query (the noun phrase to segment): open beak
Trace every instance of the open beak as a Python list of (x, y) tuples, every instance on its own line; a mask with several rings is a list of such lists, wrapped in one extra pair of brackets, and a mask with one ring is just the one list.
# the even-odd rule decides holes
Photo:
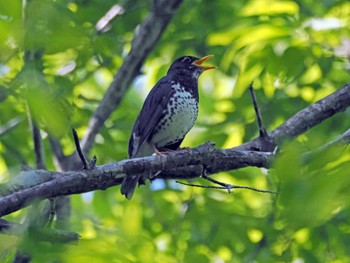
[(213, 57), (215, 55), (208, 55), (206, 56), (201, 58), (193, 62), (192, 64), (203, 69), (205, 72), (205, 70), (214, 69), (217, 67), (213, 66), (208, 66), (202, 65), (205, 61)]

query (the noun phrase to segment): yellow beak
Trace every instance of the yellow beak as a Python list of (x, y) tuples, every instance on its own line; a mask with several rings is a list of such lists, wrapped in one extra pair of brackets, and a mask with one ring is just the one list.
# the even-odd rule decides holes
[(217, 68), (214, 66), (206, 66), (201, 64), (203, 63), (207, 60), (213, 57), (215, 55), (208, 55), (206, 56), (201, 58), (193, 62), (192, 64), (203, 69), (204, 71), (206, 70), (213, 69)]

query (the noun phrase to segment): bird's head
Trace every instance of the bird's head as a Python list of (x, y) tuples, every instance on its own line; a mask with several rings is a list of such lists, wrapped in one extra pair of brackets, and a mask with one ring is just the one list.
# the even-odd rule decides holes
[(192, 56), (185, 56), (178, 58), (173, 62), (168, 71), (168, 74), (175, 74), (187, 76), (190, 76), (197, 79), (200, 75), (203, 72), (207, 70), (217, 68), (214, 66), (207, 66), (203, 65), (204, 62), (212, 57), (213, 57), (213, 55), (209, 55), (201, 58), (199, 58)]

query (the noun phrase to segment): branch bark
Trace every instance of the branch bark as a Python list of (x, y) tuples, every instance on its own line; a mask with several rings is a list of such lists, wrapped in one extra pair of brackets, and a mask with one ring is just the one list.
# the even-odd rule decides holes
[[(81, 193), (96, 190), (103, 190), (109, 187), (121, 184), (123, 176), (141, 173), (157, 174), (157, 178), (171, 179), (186, 178), (192, 178), (201, 176), (204, 171), (209, 174), (236, 169), (248, 166), (263, 167), (269, 167), (273, 154), (269, 152), (250, 151), (239, 147), (224, 150), (220, 149), (214, 149), (212, 144), (208, 143), (193, 149), (189, 150), (176, 151), (164, 156), (154, 156), (124, 160), (115, 163), (98, 166), (92, 170), (71, 171), (61, 173), (42, 170), (30, 171), (30, 173), (35, 173), (37, 178), (42, 180), (38, 183), (22, 186), (20, 190), (10, 193), (0, 198), (0, 217), (18, 210), (30, 204), (33, 200)], [(288, 129), (283, 124), (275, 130), (271, 132), (271, 136), (275, 139), (281, 138), (292, 139), (298, 134), (302, 133), (339, 111), (345, 110), (350, 104), (350, 85), (348, 84), (341, 89), (299, 112), (285, 122), (290, 125)], [(251, 144), (255, 141), (245, 144), (247, 145)], [(343, 140), (344, 144), (348, 141)]]
[(311, 128), (319, 124), (336, 113), (344, 111), (350, 104), (350, 83), (347, 83), (340, 89), (315, 103), (308, 107), (300, 111), (291, 118), (278, 127), (278, 128), (271, 132), (270, 136), (274, 139), (277, 144), (286, 140), (290, 140), (309, 130)]
[[(274, 130), (269, 135), (277, 145), (278, 145), (287, 140), (291, 140), (304, 133), (313, 127), (319, 124), (328, 118), (339, 112), (343, 111), (350, 106), (350, 83), (346, 83), (343, 87), (331, 94), (302, 110), (297, 113)], [(258, 138), (254, 140), (241, 145), (235, 148), (241, 150), (263, 150), (264, 147), (263, 142)]]
[[(77, 194), (97, 190), (103, 190), (113, 186), (121, 184), (123, 176), (137, 174), (146, 172), (151, 175), (164, 171), (156, 177), (161, 178), (168, 179), (172, 169), (190, 167), (196, 165), (201, 165), (201, 171), (206, 170), (208, 174), (250, 166), (263, 167), (268, 167), (272, 153), (267, 153), (244, 151), (238, 151), (230, 149), (224, 150), (220, 150), (214, 149), (213, 144), (207, 143), (191, 150), (183, 150), (170, 153), (164, 156), (154, 156), (124, 160), (114, 163), (98, 166), (92, 170), (87, 170), (64, 172), (54, 172), (43, 170), (29, 171), (32, 173), (36, 172), (36, 177), (41, 178), (41, 183), (29, 186), (21, 186), (22, 189), (4, 196), (0, 200), (0, 217), (18, 210), (28, 205), (34, 200), (49, 198), (65, 195)], [(191, 174), (182, 174), (177, 177), (172, 176), (171, 178), (192, 178)]]

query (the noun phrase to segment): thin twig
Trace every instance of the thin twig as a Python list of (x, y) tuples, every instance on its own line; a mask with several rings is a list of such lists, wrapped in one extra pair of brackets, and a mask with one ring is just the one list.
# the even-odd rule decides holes
[(263, 138), (268, 136), (268, 135), (263, 125), (263, 123), (261, 115), (257, 101), (253, 86), (253, 82), (249, 85), (249, 89), (253, 104), (255, 112), (257, 119), (259, 131), (259, 137)]
[[(274, 130), (269, 133), (271, 140), (278, 145), (285, 141), (289, 141), (304, 133), (335, 114), (343, 111), (350, 106), (350, 82), (334, 92), (313, 104), (299, 111)], [(262, 141), (260, 137), (256, 139), (240, 145), (234, 148), (240, 150), (254, 150), (261, 147)], [(274, 148), (269, 152), (273, 152), (275, 148)]]
[[(305, 153), (303, 153), (302, 157), (302, 161), (307, 162), (313, 159), (313, 157), (331, 149), (337, 147), (338, 147), (340, 150), (342, 145), (343, 146), (345, 151), (346, 147), (345, 146), (349, 144), (350, 144), (350, 129), (349, 129), (346, 131), (341, 135), (332, 141), (320, 147)], [(337, 153), (340, 155), (344, 152), (340, 151)]]
[(350, 144), (350, 129), (349, 129), (346, 131), (341, 135), (334, 140), (322, 146), (315, 150), (319, 151), (323, 151), (335, 146), (338, 146)]
[(211, 182), (219, 185), (225, 187), (227, 186), (227, 184), (216, 180), (210, 177), (205, 174), (204, 173), (201, 177)]
[(88, 162), (83, 153), (81, 148), (78, 136), (76, 131), (73, 127), (72, 131), (75, 144), (76, 148), (76, 149), (81, 160), (83, 164), (84, 169), (88, 169), (89, 167)]
[(58, 141), (53, 136), (49, 134), (49, 136), (48, 136), (52, 151), (56, 159), (60, 166), (61, 166), (66, 157), (63, 152), (62, 147)]
[(46, 169), (46, 165), (45, 165), (43, 149), (42, 144), (42, 139), (40, 134), (40, 130), (38, 126), (35, 121), (31, 118), (30, 123), (31, 121), (32, 135), (34, 144), (34, 148), (36, 164), (36, 168), (39, 169)]
[(232, 189), (237, 188), (248, 189), (254, 191), (260, 192), (273, 194), (277, 194), (278, 193), (266, 190), (257, 189), (252, 187), (246, 186), (237, 186), (229, 184), (224, 183), (214, 179), (210, 177), (205, 174), (204, 173), (201, 177), (209, 181), (219, 185), (223, 187), (226, 187), (229, 192), (231, 188)]
[(276, 194), (278, 193), (266, 190), (263, 190), (247, 186), (240, 186), (228, 184), (225, 184), (225, 186), (208, 186), (193, 184), (178, 181), (175, 182), (177, 183), (188, 186), (195, 187), (213, 189), (218, 189), (227, 190), (229, 194), (230, 192), (231, 194), (231, 189), (245, 189), (254, 191), (262, 193)]

